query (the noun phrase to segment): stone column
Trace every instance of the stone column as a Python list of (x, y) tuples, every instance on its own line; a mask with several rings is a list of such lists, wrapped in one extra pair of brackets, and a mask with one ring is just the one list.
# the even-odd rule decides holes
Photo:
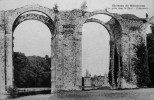
[(56, 57), (55, 43), (55, 39), (57, 38), (53, 38), (52, 40), (51, 38), (51, 93), (55, 93), (56, 91), (56, 67), (57, 61), (56, 59), (57, 55)]
[(129, 74), (130, 70), (129, 71), (130, 67), (130, 58), (131, 60), (130, 53), (130, 39), (129, 34), (126, 33), (130, 31), (127, 29), (125, 29), (125, 34), (122, 34), (121, 40), (122, 40), (121, 44), (122, 54), (122, 58), (123, 72), (123, 77), (121, 81), (121, 87), (118, 88), (131, 88), (132, 85), (130, 83), (129, 84), (127, 80), (129, 79), (130, 72)]
[(13, 51), (12, 47), (13, 49), (12, 44), (13, 44), (12, 41), (12, 32), (8, 30), (11, 30), (9, 29), (7, 30), (6, 31), (6, 36), (5, 34), (6, 41), (6, 45), (5, 43), (6, 47), (6, 80), (7, 84), (6, 82), (7, 88), (13, 88), (13, 78), (14, 80), (13, 75), (13, 68), (14, 70), (13, 65), (13, 60), (12, 56), (13, 54), (12, 55)]
[(149, 83), (149, 78), (148, 67), (146, 63), (146, 51), (144, 31), (143, 29), (142, 31), (143, 23), (141, 20), (135, 20), (129, 19), (131, 20), (126, 19), (128, 20), (124, 20), (123, 26), (125, 26), (124, 30), (123, 28), (122, 41), (122, 56), (123, 74), (122, 87), (120, 88), (136, 88), (140, 85), (145, 85)]
[(76, 32), (75, 37), (75, 41), (74, 42), (76, 43), (75, 48), (75, 85), (78, 90), (81, 90), (82, 82), (82, 32), (80, 31), (78, 32)]
[(4, 13), (2, 12), (0, 12), (0, 99), (5, 99), (6, 97), (6, 76), (5, 61), (5, 33), (4, 18)]
[(76, 44), (74, 35), (73, 37), (74, 33), (74, 32), (64, 31), (63, 35), (62, 52), (62, 68), (63, 72), (62, 70), (63, 79), (62, 77), (63, 83), (63, 89), (66, 90), (74, 90), (75, 88), (75, 73), (76, 75), (75, 69), (76, 71), (75, 64), (75, 58), (76, 60), (75, 53), (75, 46)]

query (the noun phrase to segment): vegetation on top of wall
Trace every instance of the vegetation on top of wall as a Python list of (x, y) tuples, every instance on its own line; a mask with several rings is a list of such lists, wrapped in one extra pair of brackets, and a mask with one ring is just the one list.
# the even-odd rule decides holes
[(124, 19), (135, 20), (139, 20), (140, 18), (132, 14), (123, 14), (120, 16)]

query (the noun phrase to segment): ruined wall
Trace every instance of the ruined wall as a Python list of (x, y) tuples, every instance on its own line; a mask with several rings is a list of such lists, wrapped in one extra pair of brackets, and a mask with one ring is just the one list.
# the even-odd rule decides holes
[(123, 31), (121, 41), (122, 66), (123, 71), (122, 88), (132, 88), (144, 86), (148, 86), (146, 85), (148, 84), (150, 79), (149, 78), (149, 70), (147, 64), (147, 56), (146, 41), (145, 24), (145, 20), (139, 18), (134, 15), (124, 14), (126, 15), (122, 15), (123, 19), (122, 25), (123, 27)]
[[(13, 74), (14, 70), (13, 61), (13, 32), (14, 30), (11, 30), (14, 28), (15, 29), (16, 26), (22, 22), (22, 21), (23, 20), (19, 21), (21, 19), (28, 20), (24, 17), (21, 18), (21, 15), (27, 12), (32, 11), (38, 11), (43, 13), (51, 19), (52, 19), (54, 15), (53, 16), (53, 11), (54, 10), (50, 9), (36, 5), (32, 5), (34, 6), (29, 6), (18, 8), (13, 10), (3, 11), (0, 12), (0, 44), (1, 48), (0, 53), (0, 100), (2, 97), (6, 98), (8, 96), (9, 92), (9, 90), (14, 88), (14, 79)], [(42, 18), (44, 18), (43, 22), (44, 20), (49, 28), (50, 29), (54, 29), (52, 28), (53, 26), (51, 22), (49, 26), (49, 24), (50, 23), (46, 22), (51, 20), (45, 20), (47, 19), (43, 17), (38, 16), (41, 17), (36, 19), (36, 20), (40, 20), (40, 22)], [(32, 14), (29, 16), (27, 16), (28, 19), (32, 19), (37, 17), (39, 17)], [(17, 22), (21, 22), (15, 25), (14, 24), (17, 19)]]
[(58, 64), (56, 67), (56, 81), (57, 79), (56, 86), (57, 90), (81, 90), (80, 86), (82, 85), (82, 82), (81, 60), (82, 55), (81, 57), (82, 44), (81, 46), (82, 34), (80, 24), (79, 25), (80, 21), (81, 11), (77, 10), (71, 10), (73, 11), (60, 12), (56, 17), (57, 21), (56, 23), (57, 27), (56, 44), (56, 52), (58, 60)]
[[(118, 57), (114, 56), (114, 60), (115, 60), (113, 70), (111, 67), (111, 73), (114, 69), (114, 75), (111, 75), (111, 77), (114, 77), (114, 80), (110, 80), (112, 81), (111, 84), (115, 84), (116, 88), (134, 88), (138, 87), (147, 86), (148, 85), (150, 81), (149, 76), (149, 70), (147, 64), (147, 53), (145, 27), (145, 20), (137, 17), (135, 15), (125, 14), (124, 15), (120, 15), (122, 16), (122, 20), (119, 20), (120, 23), (118, 23), (115, 19), (111, 19), (107, 24), (109, 24), (115, 36), (116, 48), (118, 53)], [(115, 51), (111, 51), (111, 53), (115, 53)], [(121, 27), (120, 25), (121, 23)], [(117, 62), (118, 60), (118, 64)]]
[(4, 26), (5, 28), (4, 23), (4, 12), (2, 12), (4, 11), (0, 12), (0, 99), (4, 99), (6, 96), (5, 95), (6, 91), (5, 86), (6, 79), (5, 72), (6, 68), (5, 70), (5, 31)]
[(117, 81), (119, 77), (121, 74), (121, 66), (119, 60), (120, 62), (120, 58), (121, 52), (120, 53), (121, 48), (121, 44), (120, 46), (121, 40), (121, 36), (122, 32), (121, 34), (122, 31), (120, 23), (116, 20), (112, 18), (111, 20), (106, 23), (107, 24), (109, 25), (114, 35), (114, 40), (110, 40), (110, 54), (111, 60), (109, 61), (113, 63), (114, 64), (110, 65), (110, 71), (109, 69), (110, 74), (109, 72), (111, 78), (110, 83), (110, 85), (114, 88), (116, 88), (118, 85), (118, 81)]

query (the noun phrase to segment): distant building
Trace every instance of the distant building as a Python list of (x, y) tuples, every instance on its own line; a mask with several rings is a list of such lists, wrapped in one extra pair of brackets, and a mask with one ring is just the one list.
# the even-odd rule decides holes
[(84, 77), (84, 86), (92, 86), (91, 81), (91, 77)]
[(108, 78), (106, 73), (104, 76), (98, 75), (100, 76), (95, 76), (91, 78), (91, 85), (94, 86), (100, 87), (105, 86), (109, 86), (108, 82)]
[(87, 69), (86, 72), (85, 77), (83, 77), (84, 85), (85, 86), (91, 86), (91, 75), (88, 71)]
[(83, 85), (85, 89), (86, 87), (86, 89), (90, 87), (98, 87), (109, 86), (108, 79), (108, 78), (107, 74), (104, 74), (104, 76), (98, 75), (100, 76), (96, 76), (96, 75), (93, 77), (91, 77), (91, 75), (86, 69), (86, 73), (84, 78), (83, 76)]

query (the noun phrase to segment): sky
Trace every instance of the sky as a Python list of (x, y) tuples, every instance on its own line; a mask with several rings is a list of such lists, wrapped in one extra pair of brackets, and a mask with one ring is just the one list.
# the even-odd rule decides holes
[[(83, 75), (85, 74), (85, 70), (88, 69), (88, 70), (92, 75), (96, 74), (97, 75), (103, 75), (108, 72), (109, 66), (109, 48), (110, 50), (109, 43), (110, 38), (106, 29), (102, 26), (96, 23), (86, 23), (88, 24), (84, 24), (82, 32), (83, 32), (83, 35), (82, 40), (83, 38), (82, 47), (82, 71)], [(14, 36), (14, 51), (18, 51), (23, 52), (27, 55), (37, 55), (42, 56), (51, 54), (50, 48), (51, 42), (51, 34), (47, 26), (42, 23), (38, 21), (30, 20), (31, 21), (26, 21), (22, 23), (15, 29)], [(106, 9), (107, 8), (109, 12), (123, 14), (127, 13), (134, 14), (139, 17), (144, 18), (145, 18), (146, 13), (148, 13), (150, 17), (154, 15), (154, 9), (152, 4), (154, 4), (154, 0), (87, 0), (87, 11), (102, 10)], [(59, 10), (70, 10), (78, 8), (80, 8), (81, 4), (86, 0), (5, 0), (0, 0), (0, 10), (6, 10), (18, 8), (27, 5), (38, 4), (49, 8), (53, 8), (54, 4), (58, 4), (59, 8)], [(135, 7), (133, 7), (133, 9), (128, 8), (126, 9), (114, 9), (118, 7), (112, 7), (115, 5), (145, 5), (144, 9), (139, 9)], [(93, 18), (97, 18), (105, 22), (106, 22), (112, 17), (110, 17), (106, 15), (97, 15)]]

